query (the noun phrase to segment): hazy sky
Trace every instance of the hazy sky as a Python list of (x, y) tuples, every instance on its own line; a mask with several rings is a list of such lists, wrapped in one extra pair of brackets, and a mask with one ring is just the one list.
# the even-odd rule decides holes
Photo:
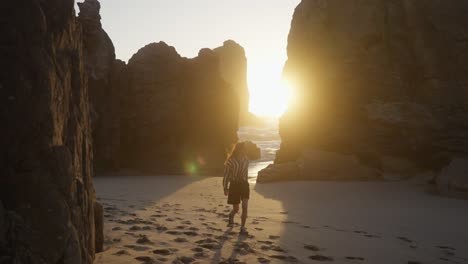
[[(283, 95), (278, 84), (283, 65), (287, 57), (286, 52), (287, 38), (294, 9), (301, 0), (101, 0), (101, 14), (103, 26), (113, 41), (118, 58), (126, 61), (142, 47), (149, 43), (163, 41), (176, 48), (181, 55), (187, 57), (195, 57), (201, 48), (214, 48), (222, 45), (225, 40), (232, 39), (242, 45), (246, 50), (249, 65), (248, 74), (251, 97), (251, 110), (258, 113), (264, 112), (266, 114), (274, 110), (265, 110), (276, 102), (279, 109)], [(272, 100), (269, 107), (264, 99), (266, 94)]]

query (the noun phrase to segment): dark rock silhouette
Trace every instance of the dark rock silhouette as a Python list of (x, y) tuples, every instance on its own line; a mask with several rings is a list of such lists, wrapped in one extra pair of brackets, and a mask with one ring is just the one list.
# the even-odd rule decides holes
[(44, 1), (19, 0), (2, 4), (0, 11), (0, 30), (2, 34), (0, 41), (0, 119), (2, 126), (0, 133), (1, 157), (0, 162), (0, 258), (2, 263), (92, 263), (95, 251), (95, 235), (94, 218), (95, 196), (92, 180), (93, 168), (88, 92), (83, 62), (81, 29), (75, 17), (73, 0)]
[(80, 11), (78, 16), (78, 20), (82, 26), (84, 43), (83, 47), (85, 66), (87, 72), (91, 103), (90, 107), (92, 120), (93, 142), (95, 169), (99, 172), (118, 169), (118, 157), (120, 142), (119, 132), (120, 118), (120, 101), (122, 85), (122, 73), (126, 63), (116, 60), (115, 50), (112, 41), (102, 27), (101, 22), (100, 10), (101, 6), (98, 0), (86, 0), (78, 4)]
[(128, 85), (125, 89), (122, 100), (121, 139), (121, 159), (124, 167), (146, 172), (167, 173), (198, 173), (221, 170), (227, 149), (237, 141), (237, 134), (239, 110), (239, 100), (235, 90), (221, 76), (218, 56), (211, 50), (202, 48), (198, 57), (191, 59), (181, 57), (174, 48), (161, 42), (150, 44), (139, 50), (129, 61), (126, 71)]
[(244, 48), (233, 40), (227, 40), (222, 44), (224, 45), (213, 50), (218, 55), (220, 63), (220, 72), (225, 81), (235, 89), (239, 97), (240, 103), (239, 121), (241, 126), (244, 125), (260, 124), (261, 122), (256, 116), (249, 112), (249, 90), (247, 82), (247, 60)]
[(245, 144), (246, 153), (249, 160), (257, 160), (261, 158), (261, 149), (254, 143), (250, 141), (246, 141)]
[(297, 99), (279, 123), (283, 143), (277, 157), (276, 164), (302, 159), (302, 152), (312, 149), (355, 155), (363, 164), (383, 170), (410, 171), (425, 169), (438, 169), (448, 164), (451, 158), (468, 154), (468, 102), (468, 74), (468, 19), (466, 15), (468, 3), (463, 1), (381, 1), (330, 1), (303, 0), (294, 13), (288, 44), (288, 59), (283, 73), (295, 86)]

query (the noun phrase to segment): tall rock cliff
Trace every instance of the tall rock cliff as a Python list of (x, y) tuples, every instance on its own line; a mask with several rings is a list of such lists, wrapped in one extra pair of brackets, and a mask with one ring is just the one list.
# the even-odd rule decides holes
[(240, 107), (240, 111), (239, 115), (241, 124), (250, 119), (249, 106), (249, 93), (247, 81), (247, 60), (244, 48), (233, 40), (227, 40), (222, 44), (224, 45), (213, 50), (219, 58), (220, 70), (222, 76), (226, 82), (232, 86), (239, 96)]
[(312, 149), (356, 155), (360, 161), (381, 169), (396, 159), (408, 161), (423, 169), (441, 168), (452, 156), (468, 155), (468, 30), (468, 1), (410, 0), (385, 1), (381, 0), (327, 0), (303, 0), (295, 10), (288, 45), (288, 59), (283, 74), (295, 85), (296, 101), (281, 121), (280, 130), (283, 142), (275, 162), (280, 163), (300, 159), (303, 152)]
[(0, 12), (0, 31), (3, 35), (0, 39), (0, 121), (2, 125), (0, 132), (0, 176), (0, 258), (2, 263), (93, 263), (95, 249), (95, 231), (94, 224), (95, 196), (92, 180), (92, 156), (87, 85), (82, 57), (82, 38), (80, 26), (75, 19), (74, 0), (46, 1), (18, 0), (3, 3)]
[(130, 60), (126, 69), (127, 87), (123, 92), (126, 96), (122, 100), (121, 149), (123, 167), (158, 173), (198, 173), (216, 171), (222, 167), (226, 149), (237, 140), (237, 135), (239, 108), (239, 101), (235, 90), (225, 82), (220, 72), (219, 59), (214, 52), (208, 49), (201, 50), (198, 57), (191, 59), (181, 57), (174, 48), (162, 42), (147, 45), (136, 53)]
[(122, 73), (125, 66), (123, 62), (116, 60), (114, 45), (108, 35), (102, 27), (100, 12), (101, 7), (98, 0), (86, 0), (78, 5), (80, 10), (78, 20), (82, 26), (83, 32), (83, 47), (85, 67), (87, 73), (91, 103), (90, 107), (92, 120), (93, 142), (95, 165), (95, 169), (99, 171), (106, 171), (118, 168), (119, 136), (119, 122), (120, 118), (119, 114), (121, 93)]

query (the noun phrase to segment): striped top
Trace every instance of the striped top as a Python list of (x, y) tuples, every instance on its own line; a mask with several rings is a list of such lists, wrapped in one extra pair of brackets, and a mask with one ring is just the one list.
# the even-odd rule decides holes
[(244, 181), (248, 182), (248, 173), (249, 161), (247, 158), (243, 158), (239, 160), (234, 158), (230, 158), (226, 163), (224, 172), (223, 185), (224, 189), (228, 189), (228, 186), (230, 182)]

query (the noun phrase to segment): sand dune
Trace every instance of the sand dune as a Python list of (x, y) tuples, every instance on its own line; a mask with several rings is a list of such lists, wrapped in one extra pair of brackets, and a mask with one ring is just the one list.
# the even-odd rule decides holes
[(415, 183), (345, 183), (323, 182), (299, 182), (258, 185), (252, 185), (248, 227), (249, 235), (238, 235), (239, 227), (229, 228), (225, 226), (229, 209), (221, 192), (221, 178), (210, 178), (162, 176), (156, 177), (104, 177), (94, 179), (99, 199), (105, 208), (105, 251), (97, 256), (96, 263), (323, 263), (468, 263), (468, 205), (465, 201), (433, 196), (424, 192), (424, 187)]

